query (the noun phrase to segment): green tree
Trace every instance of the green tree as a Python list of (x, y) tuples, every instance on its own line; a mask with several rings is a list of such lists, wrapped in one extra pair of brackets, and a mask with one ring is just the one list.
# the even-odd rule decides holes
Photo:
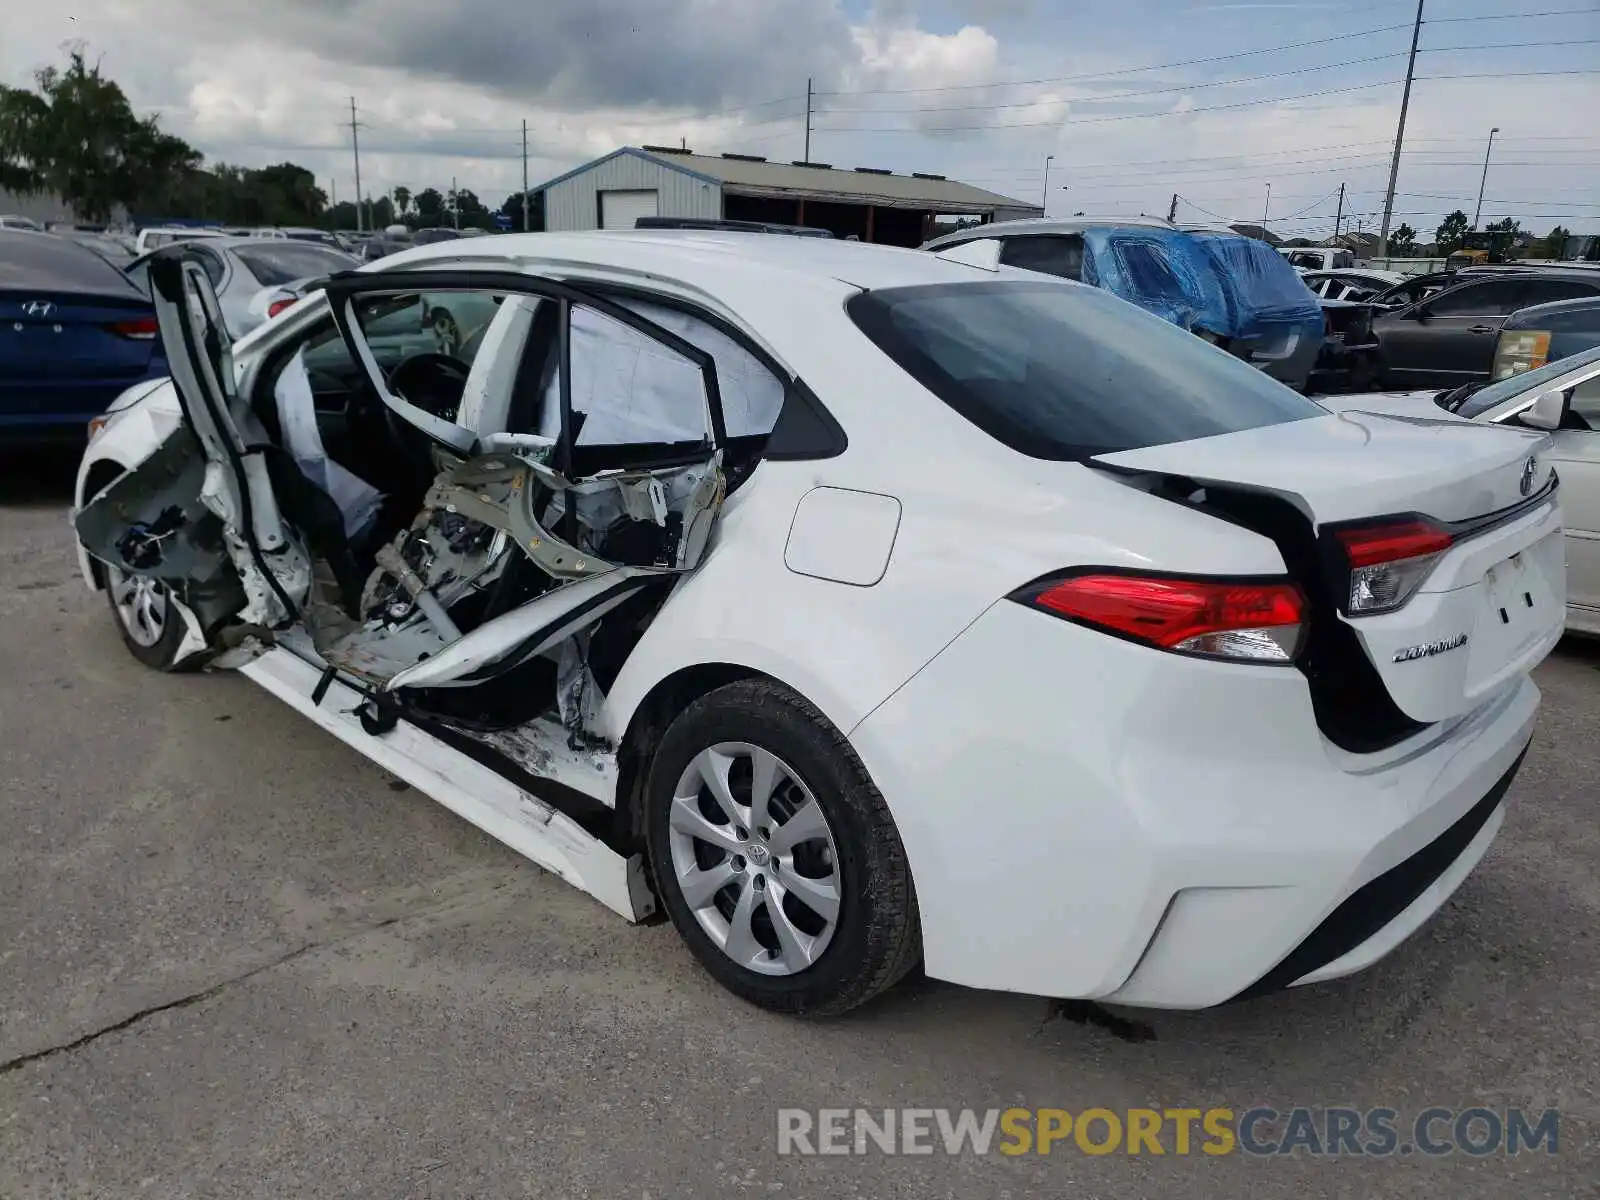
[(171, 176), (198, 168), (202, 157), (183, 140), (161, 132), (155, 118), (138, 119), (119, 85), (102, 74), (98, 64), (90, 67), (80, 46), (70, 51), (66, 68), (45, 67), (35, 72), (33, 91), (0, 86), (0, 183), (27, 192), (54, 191), (84, 219), (108, 220), (114, 209), (162, 186)]
[(514, 192), (509, 195), (500, 207), (499, 211), (512, 221), (512, 229), (520, 231), (543, 231), (544, 227), (544, 197), (542, 191), (530, 191), (528, 198), (528, 230), (523, 230), (523, 221), (522, 192)]
[(1417, 248), (1416, 238), (1418, 232), (1406, 223), (1402, 224), (1390, 234), (1390, 254), (1405, 255), (1414, 254)]
[(1441, 255), (1448, 255), (1460, 247), (1464, 234), (1468, 231), (1469, 223), (1465, 213), (1459, 209), (1448, 214), (1436, 231), (1436, 243), (1438, 251)]
[(393, 201), (396, 212), (401, 220), (405, 220), (408, 216), (412, 197), (409, 189), (403, 185), (393, 188)]
[(1564, 254), (1567, 240), (1570, 236), (1570, 230), (1557, 224), (1543, 240), (1538, 251), (1540, 257), (1551, 259), (1560, 259)]
[(367, 209), (367, 213), (370, 229), (381, 231), (395, 222), (394, 206), (389, 196), (381, 195), (375, 199), (371, 201)]
[(436, 189), (430, 187), (415, 195), (414, 202), (418, 227), (425, 228), (441, 226), (446, 223), (445, 197)]
[(342, 201), (329, 208), (327, 222), (335, 230), (355, 230), (357, 226), (357, 216), (355, 204), (349, 201)]
[(471, 189), (457, 189), (454, 199), (455, 212), (459, 217), (459, 226), (466, 227), (488, 229), (493, 227), (492, 214)]

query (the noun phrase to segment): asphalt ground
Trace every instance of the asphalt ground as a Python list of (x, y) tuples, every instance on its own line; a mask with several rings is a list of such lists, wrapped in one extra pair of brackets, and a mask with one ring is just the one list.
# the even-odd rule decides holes
[[(1535, 744), (1511, 793), (1505, 829), (1481, 866), (1429, 926), (1374, 969), (1354, 978), (1192, 1014), (1066, 1010), (1040, 998), (979, 992), (914, 978), (846, 1019), (814, 1023), (764, 1015), (723, 992), (699, 970), (668, 925), (632, 927), (374, 767), (237, 676), (160, 676), (137, 665), (118, 642), (104, 600), (80, 586), (65, 522), (72, 456), (0, 460), (0, 1197), (407, 1197), (1008, 1196), (1525, 1198), (1600, 1195), (1600, 833), (1600, 650), (1570, 640), (1536, 673), (1546, 699)], [(1178, 1109), (1394, 1108), (1403, 1143), (1422, 1109), (1559, 1110), (1558, 1145), (1519, 1154), (1225, 1155), (1178, 1154), (1169, 1123), (1162, 1154), (1086, 1153), (1069, 1136), (1047, 1154), (779, 1155), (779, 1109), (941, 1108)], [(1267, 1145), (1287, 1131), (1282, 1120), (1254, 1128)]]

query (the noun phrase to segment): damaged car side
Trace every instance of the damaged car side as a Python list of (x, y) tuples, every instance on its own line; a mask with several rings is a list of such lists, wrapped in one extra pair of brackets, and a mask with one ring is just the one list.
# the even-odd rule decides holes
[[(74, 500), (85, 571), (136, 657), (155, 668), (233, 668), (360, 753), (631, 921), (664, 910), (706, 971), (735, 994), (777, 1012), (840, 1013), (889, 988), (920, 960), (930, 976), (966, 985), (1166, 1007), (1194, 1007), (1359, 970), (1396, 947), (1450, 895), (1494, 839), (1538, 706), (1528, 673), (1560, 636), (1565, 595), (1560, 507), (1545, 434), (1323, 409), (1253, 367), (1099, 288), (888, 247), (735, 233), (630, 231), (472, 239), (415, 249), (341, 276), (230, 347), (206, 276), (174, 254), (151, 268), (172, 381), (119, 400), (88, 445)], [(461, 328), (432, 344), (384, 332), (443, 296)]]

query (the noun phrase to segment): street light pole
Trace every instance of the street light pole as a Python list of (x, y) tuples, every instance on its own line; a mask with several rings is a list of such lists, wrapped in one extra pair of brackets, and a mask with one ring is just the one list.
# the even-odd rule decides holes
[(1499, 132), (1498, 126), (1490, 129), (1487, 143), (1479, 192), (1472, 225), (1473, 230), (1477, 231), (1480, 219), (1487, 174), (1494, 135)]
[(1054, 155), (1046, 155), (1044, 162), (1044, 179), (1042, 193), (1041, 216), (1047, 216), (1050, 165), (1053, 160)]
[(1271, 186), (1269, 181), (1266, 185), (1266, 192), (1261, 226), (1264, 236), (1267, 231), (1268, 214), (1270, 209), (1270, 196)]

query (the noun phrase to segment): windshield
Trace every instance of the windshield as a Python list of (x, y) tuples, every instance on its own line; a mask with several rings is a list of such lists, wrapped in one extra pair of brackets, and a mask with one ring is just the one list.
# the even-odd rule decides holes
[(1041, 459), (1072, 460), (1326, 415), (1327, 411), (1230, 354), (1103, 291), (1068, 283), (999, 282), (912, 287), (860, 293), (846, 307), (857, 326), (901, 367), (978, 428), (1016, 451)]
[(286, 239), (276, 244), (238, 247), (233, 252), (263, 286), (279, 286), (303, 279), (323, 276), (351, 269), (358, 265), (357, 260), (339, 251), (312, 243), (293, 242)]
[(1600, 345), (1577, 354), (1562, 358), (1533, 370), (1522, 373), (1481, 388), (1456, 409), (1457, 415), (1466, 418), (1474, 418), (1509, 400), (1537, 389), (1571, 371), (1600, 359)]

